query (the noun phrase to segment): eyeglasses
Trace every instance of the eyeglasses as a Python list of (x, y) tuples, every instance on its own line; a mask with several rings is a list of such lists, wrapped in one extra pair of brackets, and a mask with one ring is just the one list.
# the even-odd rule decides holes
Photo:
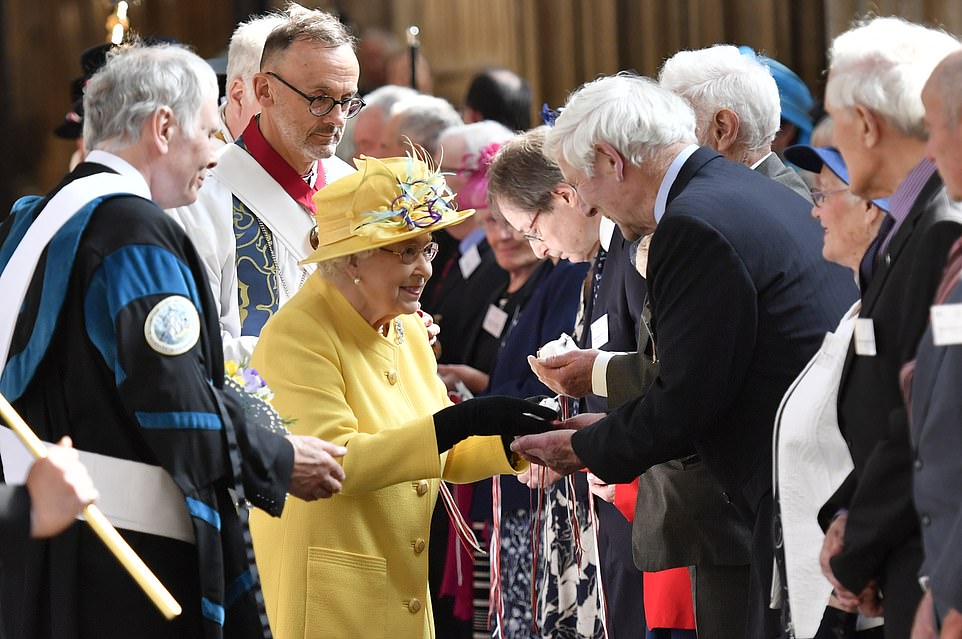
[(340, 105), (345, 112), (345, 117), (349, 119), (357, 115), (366, 104), (360, 97), (356, 96), (349, 97), (338, 100), (332, 97), (324, 95), (310, 96), (299, 90), (274, 72), (268, 71), (266, 74), (276, 79), (300, 96), (309, 102), (309, 110), (311, 114), (317, 117), (323, 117), (332, 111), (336, 105)]
[(384, 247), (380, 247), (382, 251), (388, 252), (399, 256), (402, 264), (409, 265), (415, 263), (419, 256), (423, 256), (427, 262), (431, 262), (436, 256), (440, 247), (437, 242), (432, 241), (420, 248), (414, 245), (410, 245), (399, 251), (392, 250)]
[(817, 190), (813, 189), (810, 191), (812, 198), (815, 207), (821, 207), (829, 197), (834, 194), (849, 191), (848, 187), (826, 191)]
[(535, 232), (534, 226), (542, 211), (541, 209), (537, 209), (528, 226), (528, 231), (523, 233), (523, 237), (530, 242), (545, 242), (541, 235)]

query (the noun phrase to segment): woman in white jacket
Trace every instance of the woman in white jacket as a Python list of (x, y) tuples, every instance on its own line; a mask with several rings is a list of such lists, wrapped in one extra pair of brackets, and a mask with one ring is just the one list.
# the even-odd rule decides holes
[[(839, 430), (836, 409), (839, 381), (861, 302), (856, 302), (843, 318), (835, 332), (826, 334), (823, 344), (786, 392), (776, 417), (773, 450), (774, 460), (773, 471), (774, 491), (779, 512), (776, 521), (776, 552), (782, 587), (773, 587), (773, 597), (780, 600), (789, 637), (810, 638), (820, 636), (820, 624), (833, 627), (831, 637), (848, 637), (859, 628), (878, 624), (861, 619), (832, 596), (832, 586), (822, 574), (818, 560), (824, 536), (817, 520), (818, 510), (840, 485), (853, 466), (848, 447)], [(824, 228), (823, 258), (853, 270), (857, 283), (860, 279), (860, 265), (875, 240), (888, 207), (887, 200), (866, 201), (848, 192), (848, 171), (840, 154), (835, 148), (798, 145), (785, 150), (786, 159), (815, 174), (812, 214)]]

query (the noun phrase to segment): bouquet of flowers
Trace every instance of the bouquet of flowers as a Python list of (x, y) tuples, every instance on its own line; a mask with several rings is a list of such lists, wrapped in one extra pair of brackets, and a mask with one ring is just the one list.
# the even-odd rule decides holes
[(273, 399), (274, 395), (258, 372), (244, 363), (239, 363), (234, 360), (226, 360), (225, 365), (225, 390), (231, 390), (243, 408), (244, 414), (248, 422), (276, 433), (283, 435), (289, 434), (289, 430), (285, 427), (293, 421), (281, 418), (270, 403)]

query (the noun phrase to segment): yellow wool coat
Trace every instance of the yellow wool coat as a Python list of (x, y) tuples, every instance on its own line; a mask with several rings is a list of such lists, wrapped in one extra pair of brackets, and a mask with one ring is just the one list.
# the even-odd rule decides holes
[(296, 420), (290, 427), (294, 433), (312, 435), (348, 447), (343, 462), (346, 477), (342, 492), (332, 498), (309, 503), (290, 496), (279, 520), (255, 510), (251, 520), (255, 552), (271, 627), (276, 639), (423, 639), (434, 638), (427, 574), (430, 522), (441, 476), (450, 482), (471, 482), (498, 473), (515, 473), (524, 466), (509, 464), (500, 437), (471, 437), (439, 456), (432, 414), (450, 403), (418, 316), (401, 316), (404, 337), (400, 340), (392, 321), (389, 336), (383, 337), (360, 316), (335, 287), (316, 274), (265, 326), (251, 361), (275, 393), (274, 406), (282, 416)]

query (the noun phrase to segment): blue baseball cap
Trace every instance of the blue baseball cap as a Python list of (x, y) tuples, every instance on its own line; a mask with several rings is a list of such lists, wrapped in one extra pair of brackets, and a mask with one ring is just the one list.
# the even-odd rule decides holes
[[(815, 147), (803, 144), (786, 147), (784, 153), (785, 159), (803, 169), (815, 173), (821, 172), (823, 166), (827, 166), (835, 175), (847, 185), (850, 184), (849, 173), (846, 165), (839, 151), (833, 147)], [(889, 198), (879, 198), (871, 201), (885, 212), (890, 212)]]

